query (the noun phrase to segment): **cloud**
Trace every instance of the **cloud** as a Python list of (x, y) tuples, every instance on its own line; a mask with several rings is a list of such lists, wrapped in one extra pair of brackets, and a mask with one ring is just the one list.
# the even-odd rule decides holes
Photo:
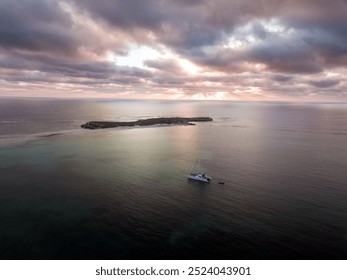
[(293, 78), (293, 76), (283, 75), (275, 75), (271, 78), (275, 81), (280, 82), (287, 82), (292, 80)]
[(341, 82), (338, 80), (321, 80), (319, 81), (311, 81), (309, 84), (313, 85), (314, 87), (321, 88), (328, 88), (333, 87), (339, 84)]
[[(104, 90), (110, 93), (132, 92), (169, 94), (173, 91), (189, 98), (198, 94), (230, 98), (251, 98), (256, 95), (265, 98), (303, 98), (310, 96), (345, 99), (344, 91), (347, 60), (347, 2), (342, 0), (325, 1), (307, 0), (303, 1), (269, 0), (252, 1), (248, 0), (189, 0), (126, 0), (75, 1), (55, 0), (2, 0), (0, 6), (0, 78), (6, 86), (15, 89), (22, 81), (38, 89), (44, 83), (70, 85), (69, 89), (75, 85), (97, 93)], [(142, 49), (140, 63), (126, 65), (134, 48)], [(149, 54), (149, 50), (159, 54), (154, 56)], [(96, 85), (105, 85), (101, 89)]]
[(174, 59), (160, 59), (158, 60), (146, 60), (144, 63), (147, 67), (161, 71), (162, 71), (174, 74), (181, 75), (183, 74), (182, 67), (180, 66), (178, 61)]
[(20, 50), (34, 52), (38, 52), (43, 51), (51, 53), (61, 53), (70, 54), (75, 52), (78, 46), (76, 38), (78, 38), (68, 31), (72, 25), (71, 18), (62, 9), (57, 1), (24, 1), (15, 0), (11, 1), (0, 1), (0, 47), (4, 50)]

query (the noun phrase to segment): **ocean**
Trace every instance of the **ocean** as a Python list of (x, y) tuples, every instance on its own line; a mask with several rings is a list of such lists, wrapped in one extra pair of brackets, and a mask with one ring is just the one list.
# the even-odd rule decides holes
[[(22, 99), (0, 98), (0, 259), (235, 259), (347, 259), (347, 104), (339, 103), (234, 102), (230, 101), (194, 101)], [(163, 116), (168, 117), (213, 117), (213, 122), (198, 123), (194, 126), (166, 126), (117, 128), (100, 130), (84, 130), (79, 125), (91, 120), (126, 121)], [(212, 183), (206, 184), (187, 180), (187, 175), (197, 168), (213, 176)]]

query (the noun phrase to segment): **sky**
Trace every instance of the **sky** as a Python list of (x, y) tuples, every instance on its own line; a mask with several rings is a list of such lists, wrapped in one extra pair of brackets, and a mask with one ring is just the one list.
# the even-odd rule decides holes
[(338, 102), (347, 102), (347, 0), (123, 0), (0, 0), (0, 96), (116, 98), (223, 100)]

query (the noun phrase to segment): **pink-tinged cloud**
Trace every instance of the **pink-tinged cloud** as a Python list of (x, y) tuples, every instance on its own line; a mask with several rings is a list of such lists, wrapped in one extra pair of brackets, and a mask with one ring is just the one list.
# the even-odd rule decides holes
[(346, 101), (347, 69), (347, 1), (342, 0), (324, 1), (307, 0), (303, 1), (269, 0), (256, 1), (246, 0), (145, 0), (62, 1), (58, 0), (5, 0), (0, 2), (0, 95), (75, 96), (106, 96), (118, 98), (196, 98), (258, 100), (273, 100)]

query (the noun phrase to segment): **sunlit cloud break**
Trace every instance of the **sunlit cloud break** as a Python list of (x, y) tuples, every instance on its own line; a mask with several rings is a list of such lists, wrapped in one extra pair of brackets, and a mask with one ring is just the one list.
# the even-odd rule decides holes
[(238, 0), (169, 0), (60, 1), (56, 0), (5, 0), (0, 2), (0, 96), (96, 97), (127, 98), (246, 100), (347, 101), (347, 0), (322, 1), (307, 0), (303, 1), (266, 0), (260, 1)]

